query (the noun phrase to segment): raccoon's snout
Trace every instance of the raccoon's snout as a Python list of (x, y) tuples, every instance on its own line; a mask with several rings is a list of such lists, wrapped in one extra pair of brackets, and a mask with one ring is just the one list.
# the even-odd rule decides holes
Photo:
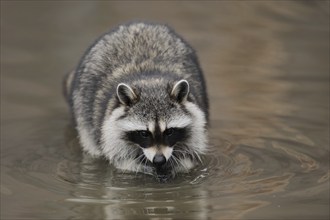
[(153, 164), (157, 166), (158, 167), (160, 167), (166, 163), (166, 159), (164, 155), (162, 154), (156, 154), (153, 159)]

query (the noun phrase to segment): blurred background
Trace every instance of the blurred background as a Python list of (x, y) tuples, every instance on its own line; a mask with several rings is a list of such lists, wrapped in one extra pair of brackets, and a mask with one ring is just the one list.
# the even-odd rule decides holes
[[(1, 1), (1, 219), (155, 219), (159, 218), (174, 219), (278, 219), (329, 219), (329, 1), (250, 1), (26, 1)], [(85, 158), (81, 153), (62, 92), (62, 79), (65, 74), (75, 68), (80, 58), (89, 45), (99, 36), (119, 24), (135, 20), (161, 22), (171, 26), (196, 49), (207, 82), (211, 109), (210, 130), (210, 155), (206, 155), (204, 164), (196, 168), (192, 173), (180, 176), (168, 184), (157, 183), (154, 178), (139, 174), (122, 174), (107, 165), (106, 161)]]

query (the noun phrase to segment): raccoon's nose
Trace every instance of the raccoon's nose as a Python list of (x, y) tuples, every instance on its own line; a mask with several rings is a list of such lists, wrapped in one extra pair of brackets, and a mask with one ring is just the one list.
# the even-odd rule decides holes
[(159, 167), (165, 164), (166, 163), (166, 159), (164, 155), (160, 154), (162, 155), (156, 154), (154, 157), (153, 162), (155, 165)]

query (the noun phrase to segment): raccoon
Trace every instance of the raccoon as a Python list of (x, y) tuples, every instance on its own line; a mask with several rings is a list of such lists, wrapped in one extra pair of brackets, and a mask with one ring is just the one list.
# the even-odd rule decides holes
[(196, 55), (193, 49), (167, 25), (141, 22), (124, 24), (103, 35), (86, 51), (76, 69), (65, 77), (65, 92), (75, 123), (83, 150), (96, 157), (104, 157), (118, 169), (160, 175), (174, 175), (179, 172), (188, 172), (201, 160), (200, 155), (205, 153), (207, 149), (208, 99), (205, 81)]

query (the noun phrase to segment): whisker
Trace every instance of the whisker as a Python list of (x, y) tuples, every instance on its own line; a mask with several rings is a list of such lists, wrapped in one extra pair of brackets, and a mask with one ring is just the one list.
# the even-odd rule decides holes
[(193, 150), (194, 156), (195, 154), (202, 165), (203, 163), (203, 162), (198, 152), (194, 151)]
[(173, 161), (178, 165), (179, 165), (178, 158), (174, 155), (173, 154), (171, 158), (173, 158)]
[(138, 157), (134, 158), (134, 153), (138, 150), (140, 149), (136, 148), (132, 151), (131, 151), (129, 156), (123, 159), (126, 160), (131, 160), (129, 164), (127, 165), (126, 169), (123, 170), (123, 174), (124, 174), (128, 171), (131, 171), (137, 173), (139, 168), (139, 166), (135, 169), (131, 169), (132, 164), (137, 162), (143, 155), (144, 154), (139, 155)]
[[(139, 171), (143, 161), (142, 159), (141, 161), (139, 161), (138, 165), (135, 171), (135, 177)], [(141, 154), (140, 156), (135, 159), (136, 160), (138, 160), (145, 155)]]
[(176, 160), (174, 161), (180, 162), (176, 164), (180, 165), (178, 164), (180, 163), (183, 168), (187, 171), (189, 171), (189, 169), (184, 165), (186, 164), (183, 164), (181, 160), (174, 155), (171, 155), (174, 157), (172, 158)]
[(182, 148), (183, 147), (184, 147), (183, 150), (174, 149), (173, 151), (175, 151), (180, 153), (185, 157), (186, 155), (184, 154), (187, 154), (191, 156), (194, 161), (199, 161), (202, 165), (203, 163), (203, 162), (199, 154), (199, 153), (201, 153), (196, 150), (185, 150), (188, 149), (188, 146), (182, 143), (180, 145), (176, 145)]

